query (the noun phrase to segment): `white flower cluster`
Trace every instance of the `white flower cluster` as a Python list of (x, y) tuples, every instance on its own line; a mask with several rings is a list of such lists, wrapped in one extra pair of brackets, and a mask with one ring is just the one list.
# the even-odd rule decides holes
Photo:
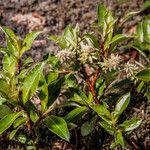
[(119, 65), (121, 61), (121, 57), (117, 54), (111, 54), (109, 58), (108, 59), (104, 59), (104, 62), (101, 62), (102, 69), (106, 72), (108, 71), (115, 70), (120, 70), (120, 66)]
[(71, 61), (72, 63), (75, 57), (75, 52), (74, 52), (69, 49), (63, 49), (59, 51), (56, 56), (58, 57), (62, 65), (64, 65), (64, 67), (70, 65)]
[(82, 62), (84, 64), (90, 62), (88, 63), (93, 63), (94, 60), (97, 60), (96, 53), (96, 49), (95, 49), (91, 46), (87, 44), (81, 43), (81, 52), (80, 52), (78, 60)]
[[(68, 49), (70, 48), (63, 49), (59, 51), (58, 52), (56, 55), (59, 59), (62, 65), (64, 65), (64, 67), (68, 67), (74, 63), (75, 59), (75, 58), (80, 61), (80, 62), (84, 64), (88, 63), (92, 63), (94, 62), (92, 61), (97, 59), (96, 54), (96, 48), (95, 50), (92, 46), (82, 43), (81, 43), (80, 47), (81, 45), (80, 49), (74, 50), (76, 49)], [(78, 58), (75, 57), (78, 56)]]
[(126, 72), (125, 73), (126, 78), (130, 79), (129, 78), (132, 80), (134, 79), (134, 74), (138, 72), (141, 68), (142, 67), (137, 64), (133, 62), (129, 61), (128, 62), (124, 64), (124, 69), (122, 69)]

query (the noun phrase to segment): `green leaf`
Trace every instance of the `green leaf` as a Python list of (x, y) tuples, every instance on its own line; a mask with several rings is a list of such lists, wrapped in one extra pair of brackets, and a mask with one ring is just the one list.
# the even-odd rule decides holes
[(135, 15), (139, 14), (141, 12), (139, 11), (133, 11), (135, 12), (130, 12), (126, 14), (125, 15), (125, 16), (120, 19), (120, 25), (124, 24), (128, 19)]
[(24, 134), (19, 134), (17, 137), (18, 141), (23, 144), (26, 144), (27, 140), (27, 136)]
[(104, 128), (109, 134), (114, 135), (115, 130), (113, 126), (104, 121), (100, 121), (99, 124), (100, 124), (102, 128)]
[(5, 33), (6, 37), (7, 45), (7, 49), (10, 53), (8, 54), (12, 54), (17, 57), (18, 57), (20, 49), (21, 43), (20, 39), (18, 38), (10, 28), (6, 27), (1, 27), (0, 25), (1, 30)]
[(137, 88), (137, 92), (140, 93), (143, 88), (144, 84), (144, 83), (145, 82), (141, 81)]
[(15, 129), (12, 131), (11, 132), (9, 135), (9, 140), (12, 140), (14, 136), (15, 136), (17, 132), (21, 127), (20, 125), (19, 127)]
[(11, 55), (5, 54), (3, 58), (3, 70), (9, 73), (10, 76), (14, 76), (16, 72), (17, 67), (16, 67), (17, 65), (17, 61), (15, 57)]
[(96, 116), (94, 117), (90, 120), (85, 122), (81, 127), (81, 134), (82, 136), (86, 136), (90, 134), (95, 128), (97, 117)]
[(99, 99), (103, 94), (103, 92), (106, 86), (105, 81), (100, 78), (96, 81), (96, 89)]
[(9, 94), (9, 85), (5, 79), (1, 78), (0, 81), (0, 95), (8, 96)]
[(143, 42), (144, 40), (144, 35), (143, 26), (143, 22), (142, 22), (139, 24), (138, 25), (136, 29), (136, 36), (140, 42)]
[(140, 80), (148, 82), (150, 82), (150, 69), (147, 69), (143, 70), (136, 74), (136, 77)]
[(115, 142), (111, 144), (110, 148), (113, 148), (119, 144), (122, 146), (123, 149), (125, 145), (125, 142), (121, 131), (118, 130), (115, 137)]
[(0, 105), (0, 119), (7, 115), (12, 113), (11, 109), (6, 105)]
[(24, 59), (23, 62), (23, 67), (26, 67), (30, 65), (31, 66), (32, 65), (34, 61), (31, 57), (28, 57)]
[(48, 85), (54, 81), (58, 79), (59, 73), (57, 72), (51, 72), (47, 74), (46, 79)]
[(150, 1), (148, 0), (144, 2), (143, 7), (144, 10), (150, 8)]
[(62, 77), (63, 78), (59, 78), (55, 81), (48, 85), (49, 96), (48, 105), (49, 106), (54, 102), (59, 95), (61, 90), (62, 85), (64, 82), (64, 78)]
[(67, 47), (67, 43), (64, 37), (62, 36), (50, 36), (47, 38), (53, 41), (57, 43), (55, 44), (58, 44), (60, 47), (61, 48), (63, 49)]
[(9, 114), (3, 117), (0, 121), (0, 134), (1, 134), (11, 126), (17, 117), (18, 118), (22, 113), (23, 112), (19, 112), (15, 113)]
[(74, 102), (76, 102), (80, 104), (84, 104), (83, 103), (85, 104), (83, 100), (82, 102), (82, 99), (79, 95), (78, 93), (71, 89), (70, 90), (70, 91), (65, 93), (65, 95), (67, 98), (68, 99)]
[(66, 27), (64, 31), (64, 36), (65, 40), (71, 44), (75, 49), (77, 45), (78, 35), (79, 29), (77, 25), (74, 29), (73, 29), (70, 25)]
[(90, 106), (98, 115), (99, 116), (105, 121), (109, 124), (111, 124), (111, 115), (106, 106), (107, 105), (101, 104), (99, 105), (94, 105)]
[(112, 44), (113, 48), (117, 45), (124, 41), (130, 39), (128, 38), (132, 38), (130, 37), (122, 34), (118, 34), (114, 36), (111, 40), (109, 44)]
[(78, 87), (78, 83), (76, 78), (74, 74), (70, 73), (65, 76), (65, 81), (69, 87), (74, 87), (74, 88)]
[(141, 119), (133, 118), (132, 119), (125, 121), (121, 124), (120, 123), (119, 127), (123, 128), (124, 132), (126, 132), (131, 131), (135, 129), (141, 124), (142, 120)]
[(30, 33), (26, 35), (26, 36), (22, 43), (23, 46), (20, 52), (20, 56), (22, 56), (23, 53), (31, 48), (32, 44), (35, 39), (36, 37), (37, 39), (37, 36), (42, 32), (36, 31), (34, 31)]
[(30, 119), (33, 120), (31, 121), (35, 123), (39, 118), (39, 117), (36, 111), (32, 110), (30, 110)]
[(72, 130), (76, 128), (77, 127), (79, 127), (77, 125), (71, 122), (67, 122), (67, 123), (69, 130)]
[(84, 36), (85, 38), (88, 42), (90, 44), (94, 47), (98, 49), (100, 49), (100, 46), (98, 45), (100, 45), (98, 41), (95, 36), (89, 33), (86, 33)]
[(52, 115), (47, 117), (46, 117), (45, 121), (47, 125), (49, 130), (63, 139), (67, 141), (69, 141), (70, 137), (69, 131), (67, 127), (67, 124), (63, 118)]
[(0, 97), (0, 105), (1, 105), (7, 101), (7, 99)]
[(44, 64), (45, 63), (42, 63), (38, 64), (29, 72), (24, 81), (23, 86), (23, 94), (22, 99), (24, 104), (31, 98), (36, 91), (36, 90), (38, 86), (41, 75), (43, 70)]
[(123, 148), (125, 146), (124, 139), (122, 134), (120, 130), (119, 132), (118, 130), (116, 138), (118, 144), (120, 144)]
[(38, 95), (40, 99), (41, 103), (42, 110), (45, 111), (46, 107), (47, 109), (48, 97), (48, 83), (47, 85), (46, 80), (44, 76), (42, 74), (41, 77), (39, 85), (39, 94)]
[(24, 117), (20, 117), (16, 119), (13, 124), (13, 127), (16, 128), (21, 125), (22, 125), (23, 123), (24, 125), (27, 120), (28, 119)]
[(145, 94), (149, 102), (150, 102), (150, 84), (146, 89), (146, 93)]
[(114, 114), (114, 118), (117, 120), (122, 113), (127, 107), (130, 101), (130, 93), (126, 93), (125, 95), (121, 96), (121, 97), (118, 101), (115, 107), (115, 109), (113, 113)]
[(87, 107), (83, 107), (85, 106), (77, 108), (74, 109), (66, 115), (64, 119), (68, 122), (73, 122), (74, 123), (79, 120), (80, 120), (83, 114), (87, 111)]
[(105, 17), (107, 13), (107, 10), (105, 6), (101, 4), (99, 4), (97, 10), (97, 12), (98, 22), (100, 26), (105, 22), (104, 19), (105, 21)]

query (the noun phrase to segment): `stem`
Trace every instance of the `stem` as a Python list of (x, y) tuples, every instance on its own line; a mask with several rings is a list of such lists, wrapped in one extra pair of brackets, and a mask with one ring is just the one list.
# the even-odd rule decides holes
[(100, 102), (98, 98), (97, 97), (97, 93), (96, 95), (95, 88), (94, 87), (96, 82), (98, 78), (100, 73), (100, 69), (99, 68), (95, 71), (92, 81), (90, 80), (88, 74), (89, 76), (89, 71), (88, 73), (86, 67), (82, 65), (82, 69), (81, 72), (83, 75), (85, 79), (90, 91), (92, 94), (93, 98), (95, 102), (95, 104), (100, 104)]

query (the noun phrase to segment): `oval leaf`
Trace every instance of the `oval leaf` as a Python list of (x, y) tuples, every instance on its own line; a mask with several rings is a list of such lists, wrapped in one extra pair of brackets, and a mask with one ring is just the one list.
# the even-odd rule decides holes
[(150, 82), (150, 69), (147, 69), (143, 70), (136, 74), (136, 77), (141, 80), (143, 81)]
[(126, 93), (128, 94), (123, 95), (118, 101), (116, 105), (114, 113), (114, 117), (117, 119), (122, 113), (126, 108), (128, 106), (130, 99), (130, 93)]
[(6, 105), (0, 105), (0, 118), (2, 118), (7, 115), (12, 113), (12, 112), (8, 106)]
[(34, 31), (26, 35), (25, 39), (23, 41), (23, 46), (20, 53), (20, 56), (26, 51), (30, 49), (32, 45), (32, 44), (35, 39), (41, 32), (37, 31)]
[(109, 124), (111, 124), (111, 115), (109, 111), (106, 106), (107, 105), (102, 104), (100, 105), (94, 105), (90, 107), (99, 115), (97, 116), (99, 116), (105, 121)]
[(141, 119), (133, 118), (129, 120), (123, 122), (123, 124), (119, 125), (119, 126), (123, 128), (125, 132), (131, 131), (138, 127), (141, 123), (143, 121)]
[(67, 124), (63, 118), (52, 115), (47, 117), (46, 117), (45, 121), (47, 125), (49, 130), (60, 137), (61, 138), (67, 141), (69, 141), (70, 135), (67, 125)]
[(24, 81), (23, 88), (23, 94), (22, 99), (23, 97), (23, 102), (24, 104), (32, 97), (36, 90), (38, 86), (42, 71), (43, 71), (44, 63), (39, 63), (41, 64), (37, 64), (34, 68), (35, 69), (31, 70), (27, 76)]
[(78, 107), (80, 108), (76, 108), (69, 113), (65, 116), (65, 120), (69, 122), (73, 122), (73, 123), (79, 120), (85, 112), (87, 109), (87, 107)]
[(7, 116), (3, 117), (0, 121), (0, 134), (1, 134), (10, 127), (17, 117), (18, 118), (22, 113), (23, 112), (19, 112), (15, 113), (9, 114)]

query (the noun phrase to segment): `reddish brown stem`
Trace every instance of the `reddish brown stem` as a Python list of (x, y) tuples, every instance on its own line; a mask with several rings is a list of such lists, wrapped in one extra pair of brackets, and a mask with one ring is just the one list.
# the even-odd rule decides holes
[(97, 97), (94, 86), (95, 86), (95, 84), (98, 78), (100, 73), (100, 69), (97, 69), (93, 76), (92, 81), (90, 80), (88, 74), (89, 76), (89, 72), (87, 72), (86, 66), (82, 66), (82, 73), (85, 78), (87, 84), (89, 88), (89, 90), (91, 93), (96, 104), (99, 104), (100, 102)]

